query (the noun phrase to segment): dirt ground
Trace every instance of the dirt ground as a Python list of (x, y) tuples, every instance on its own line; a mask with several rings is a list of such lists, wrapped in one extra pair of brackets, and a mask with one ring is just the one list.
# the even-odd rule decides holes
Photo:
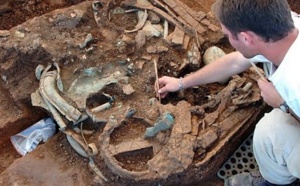
[[(87, 167), (88, 161), (75, 153), (62, 133), (59, 133), (46, 144), (39, 147), (34, 152), (31, 157), (21, 157), (15, 150), (7, 138), (1, 137), (0, 146), (0, 173), (4, 172), (8, 167), (13, 166), (9, 169), (19, 168), (23, 166), (24, 170), (20, 171), (24, 175), (31, 171), (36, 175), (30, 178), (23, 178), (22, 183), (29, 185), (34, 182), (39, 186), (43, 179), (53, 180), (53, 183), (64, 183), (64, 185), (99, 185), (99, 181), (90, 175), (91, 170), (84, 170), (80, 173), (75, 170), (70, 171), (70, 167), (74, 166), (79, 167)], [(16, 79), (13, 81), (23, 81), (28, 90), (24, 90), (24, 97), (20, 96), (16, 93), (23, 89), (16, 90), (12, 93), (6, 91), (6, 86), (1, 83), (1, 108), (5, 116), (10, 113), (9, 117), (2, 118), (0, 122), (9, 123), (28, 123), (16, 128), (6, 134), (16, 133), (49, 114), (41, 109), (36, 109), (25, 107), (31, 104), (28, 96), (38, 86), (38, 82), (32, 82), (34, 75), (33, 72), (29, 77), (25, 76), (15, 75)], [(51, 1), (35, 0), (19, 1), (8, 1), (7, 9), (4, 13), (0, 13), (0, 30), (8, 30), (26, 21), (59, 8), (64, 8), (84, 1), (78, 0)], [(140, 108), (140, 109), (147, 108), (140, 97), (152, 98), (154, 94), (153, 87), (155, 76), (153, 73), (149, 73), (145, 70), (137, 76), (132, 76), (131, 84), (137, 92), (141, 92), (145, 95), (128, 96), (124, 95), (120, 90), (114, 87), (108, 87), (104, 92), (119, 95), (118, 99), (122, 100), (132, 101), (131, 107)], [(25, 66), (15, 67), (20, 70), (14, 73), (30, 73), (40, 61), (47, 65), (49, 56), (41, 50), (36, 53), (23, 56), (23, 62), (31, 61), (34, 64), (26, 64)], [(200, 97), (222, 90), (224, 86), (217, 84), (212, 84), (201, 88), (195, 92), (187, 92), (186, 95), (189, 102), (196, 105), (206, 102)], [(170, 70), (172, 67), (162, 61), (178, 63), (181, 59), (180, 53), (171, 51), (169, 52), (173, 55), (162, 55), (158, 64), (159, 74), (170, 75), (174, 75), (174, 71)], [(67, 57), (65, 60), (65, 66), (61, 69), (69, 68), (70, 72), (62, 74), (62, 79), (67, 80), (63, 83), (68, 87), (75, 78), (68, 78), (79, 68), (83, 68), (89, 65), (102, 65), (95, 62), (90, 62), (90, 64), (81, 64), (79, 67), (70, 62), (69, 65), (66, 61), (74, 60), (78, 62), (81, 59), (72, 59)], [(197, 11), (203, 11), (208, 13), (214, 0), (193, 1), (189, 0), (181, 0), (187, 5)], [(114, 32), (108, 32), (106, 36), (104, 31), (100, 34), (93, 30), (93, 34), (96, 38), (96, 42), (101, 42), (102, 48), (109, 47), (114, 38)], [(124, 136), (125, 131), (130, 131), (126, 127), (119, 129), (123, 132), (121, 136), (117, 132), (112, 135), (112, 143), (116, 143), (127, 137), (137, 135), (145, 128), (139, 126), (135, 126), (137, 133), (129, 133)], [(122, 179), (117, 176), (112, 176), (107, 167), (100, 167), (110, 179), (114, 185), (134, 185), (135, 183), (130, 180)], [(222, 185), (222, 181), (214, 175), (208, 177), (197, 183), (190, 183), (187, 185), (196, 185), (215, 186)], [(117, 27), (123, 27), (132, 28), (136, 23), (130, 22), (132, 14), (127, 18), (121, 19), (117, 16), (111, 18)], [(97, 140), (98, 136), (103, 132), (105, 126), (91, 125), (91, 129), (98, 131), (89, 138), (90, 141)], [(170, 103), (177, 103), (184, 98), (178, 98), (178, 94), (174, 94), (162, 101), (163, 104)], [(300, 12), (300, 2), (296, 0), (288, 0), (293, 11)], [(115, 51), (107, 49), (110, 53), (100, 55), (97, 60), (116, 59), (112, 57)], [(98, 106), (93, 102), (102, 102), (101, 98), (96, 96), (87, 101), (88, 108)], [(226, 41), (217, 44), (227, 53), (233, 50)], [(48, 167), (43, 177), (39, 177), (39, 172), (44, 169), (31, 169), (40, 166)], [(62, 170), (62, 177), (51, 177), (51, 171)], [(14, 93), (20, 97), (20, 104), (10, 105), (12, 99), (15, 99)], [(216, 34), (204, 35), (205, 39), (215, 40)], [(143, 69), (152, 69), (154, 64), (145, 64)], [(135, 160), (129, 159), (123, 159), (119, 157), (120, 161), (127, 163)], [(22, 122), (17, 118), (21, 115), (26, 115), (31, 118), (23, 117)], [(142, 163), (140, 168), (133, 167), (132, 170), (143, 170)], [(108, 66), (108, 72), (116, 66)], [(95, 160), (103, 163), (103, 159), (100, 158)], [(151, 40), (152, 43), (161, 42), (158, 40)], [(35, 157), (40, 162), (32, 162)], [(202, 47), (205, 48), (212, 43), (208, 43)], [(95, 23), (87, 25), (97, 27)], [(68, 162), (61, 166), (59, 162)], [(144, 79), (142, 87), (140, 84), (142, 79)], [(149, 157), (141, 157), (136, 155), (142, 159), (146, 159)], [(17, 161), (18, 167), (12, 163)], [(69, 175), (70, 179), (62, 178)], [(124, 55), (118, 58), (124, 60)], [(180, 176), (175, 179), (180, 180)], [(152, 185), (160, 184), (156, 182)], [(3, 177), (8, 176), (4, 173)], [(34, 178), (38, 181), (33, 182)], [(57, 160), (52, 162), (53, 158)], [(67, 173), (63, 171), (67, 169)], [(126, 54), (131, 53), (126, 51)]]

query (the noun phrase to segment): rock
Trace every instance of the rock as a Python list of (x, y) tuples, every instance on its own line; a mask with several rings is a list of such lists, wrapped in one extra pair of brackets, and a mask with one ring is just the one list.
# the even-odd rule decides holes
[(135, 91), (131, 85), (129, 84), (124, 86), (123, 87), (123, 91), (126, 95), (130, 95), (135, 92)]
[(6, 37), (10, 36), (10, 32), (7, 30), (0, 30), (0, 37)]
[(149, 13), (148, 19), (152, 24), (156, 24), (160, 23), (160, 18), (157, 14), (152, 11), (149, 11), (148, 15)]
[(146, 22), (142, 30), (144, 31), (147, 37), (151, 37), (155, 36), (156, 37), (160, 37), (163, 33), (163, 29), (162, 25), (158, 24), (151, 24), (151, 22), (150, 21), (146, 21)]
[(144, 31), (140, 31), (142, 30), (138, 31), (138, 33), (135, 37), (135, 40), (137, 49), (139, 49), (143, 47), (145, 45), (146, 41), (146, 37)]
[[(203, 61), (205, 65), (207, 65), (213, 62), (217, 59), (225, 55), (226, 55), (224, 51), (220, 48), (216, 46), (211, 46), (213, 47), (208, 48), (205, 52), (203, 56)], [(225, 84), (229, 79), (230, 78), (227, 78), (218, 82), (221, 84)]]

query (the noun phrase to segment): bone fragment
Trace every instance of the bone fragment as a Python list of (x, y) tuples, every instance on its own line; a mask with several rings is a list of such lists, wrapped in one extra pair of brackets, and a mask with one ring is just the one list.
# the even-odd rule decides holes
[(169, 30), (168, 21), (166, 20), (164, 20), (164, 29), (163, 38), (166, 39), (168, 35), (168, 28)]
[(252, 83), (250, 82), (249, 82), (241, 89), (245, 92), (246, 92), (252, 87)]
[(92, 113), (103, 111), (111, 107), (111, 103), (110, 102), (106, 102), (108, 103), (105, 103), (92, 109), (91, 108), (91, 112), (94, 112)]

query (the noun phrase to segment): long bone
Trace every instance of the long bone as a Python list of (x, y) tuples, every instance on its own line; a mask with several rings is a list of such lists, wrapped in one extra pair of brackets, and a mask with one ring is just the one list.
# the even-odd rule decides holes
[(52, 66), (48, 66), (44, 71), (41, 77), (40, 82), (39, 91), (43, 98), (48, 100), (59, 112), (66, 116), (67, 119), (71, 121), (75, 122), (80, 118), (81, 114), (79, 110), (69, 104), (57, 93), (55, 84), (56, 86), (57, 71), (46, 72)]

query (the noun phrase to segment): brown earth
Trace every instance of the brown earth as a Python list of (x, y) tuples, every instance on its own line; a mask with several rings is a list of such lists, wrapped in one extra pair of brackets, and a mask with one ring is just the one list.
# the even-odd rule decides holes
[[(63, 133), (59, 132), (45, 144), (41, 145), (33, 152), (23, 157), (19, 156), (9, 141), (9, 136), (16, 134), (49, 114), (43, 109), (31, 106), (30, 95), (39, 86), (34, 76), (34, 69), (39, 64), (47, 64), (55, 55), (39, 49), (35, 50), (14, 51), (13, 49), (4, 52), (1, 47), (1, 74), (2, 80), (0, 89), (1, 93), (0, 98), (1, 102), (0, 111), (1, 115), (0, 148), (0, 185), (9, 185), (13, 183), (27, 185), (98, 185), (102, 181), (98, 181), (92, 170), (88, 169), (88, 161), (76, 153), (70, 146)], [(119, 37), (119, 33), (112, 30), (97, 31), (98, 26), (94, 21), (91, 10), (81, 23), (87, 26), (75, 31), (81, 31), (80, 37), (72, 29), (66, 28), (61, 28), (62, 32), (66, 29), (70, 34), (82, 41), (87, 33), (92, 33), (95, 38), (93, 45), (97, 47), (98, 55), (80, 51), (75, 55), (68, 55), (60, 54), (60, 51), (53, 52), (59, 57), (58, 62), (61, 66), (64, 84), (67, 88), (75, 78), (73, 73), (91, 66), (105, 66), (108, 74), (116, 68), (115, 64), (106, 66), (109, 61), (124, 61), (128, 55), (133, 61), (142, 55), (125, 51), (126, 55), (122, 54), (122, 49), (117, 50), (112, 48), (112, 43)], [(0, 30), (9, 29), (21, 24), (25, 21), (44, 14), (50, 11), (80, 3), (80, 0), (60, 1), (43, 1), (34, 0), (30, 1), (8, 1), (6, 13), (0, 13)], [(130, 83), (135, 90), (135, 96), (124, 95), (118, 88), (108, 87), (106, 91), (113, 95), (118, 95), (118, 100), (132, 102), (128, 105), (138, 109), (143, 117), (143, 110), (149, 109), (144, 102), (154, 96), (153, 86), (155, 79), (152, 63), (145, 63), (141, 70), (133, 71)], [(200, 88), (195, 93), (190, 90), (185, 93), (186, 99), (179, 98), (177, 93), (172, 94), (161, 103), (165, 104), (170, 103), (176, 104), (183, 99), (195, 105), (200, 105), (206, 102), (202, 97), (209, 94), (216, 93), (223, 89), (225, 85), (211, 84)], [(160, 57), (158, 63), (159, 75), (174, 75), (175, 70), (171, 69), (170, 62), (178, 63), (183, 59), (184, 51), (172, 49), (167, 54)], [(130, 179), (125, 179), (115, 175), (104, 165), (102, 158), (96, 158), (101, 170), (109, 179), (113, 185), (134, 185), (149, 184), (149, 182), (137, 182)], [(233, 50), (228, 43), (220, 38), (218, 33), (209, 32), (202, 37), (209, 42), (203, 44), (201, 53), (210, 45), (217, 45), (227, 53)], [(181, 0), (187, 5), (197, 11), (209, 12), (210, 7), (214, 0), (193, 1), (187, 0)], [(119, 27), (131, 28), (136, 24), (132, 22), (133, 15), (112, 17), (111, 21)], [(210, 177), (202, 178), (200, 182), (196, 180), (196, 185), (222, 185), (222, 181), (217, 178), (213, 173)], [(91, 129), (97, 131), (87, 140), (96, 141), (104, 129), (103, 125), (91, 125)], [(128, 131), (127, 137), (138, 135), (137, 133), (129, 133), (130, 129), (126, 128), (120, 137), (117, 132), (113, 135), (116, 144)], [(296, 0), (289, 0), (292, 9), (300, 13), (300, 3)], [(171, 183), (175, 183), (183, 185), (192, 184), (193, 180), (186, 182), (180, 182), (181, 177), (177, 175)], [(225, 155), (229, 155), (246, 136), (241, 137)], [(87, 101), (90, 107), (97, 106), (93, 103), (100, 100), (96, 96)], [(162, 180), (156, 180), (149, 185), (168, 184)], [(149, 45), (161, 42), (157, 39), (150, 39)], [(59, 36), (54, 36), (49, 33), (49, 39), (63, 39)], [(89, 62), (77, 57), (84, 55), (88, 56)], [(195, 69), (190, 69), (177, 75), (183, 75)], [(35, 28), (29, 28), (32, 30), (24, 32), (34, 32)], [(52, 46), (53, 51), (60, 46)], [(10, 64), (9, 60), (13, 60), (16, 64)], [(130, 46), (124, 50), (131, 50)], [(210, 167), (215, 171), (217, 167)], [(68, 40), (63, 43), (68, 45)], [(97, 56), (93, 58), (88, 55)], [(127, 162), (132, 160), (121, 160)], [(65, 52), (64, 48), (59, 49)]]

